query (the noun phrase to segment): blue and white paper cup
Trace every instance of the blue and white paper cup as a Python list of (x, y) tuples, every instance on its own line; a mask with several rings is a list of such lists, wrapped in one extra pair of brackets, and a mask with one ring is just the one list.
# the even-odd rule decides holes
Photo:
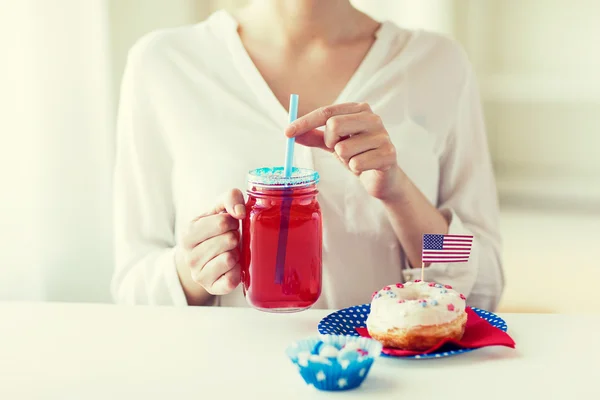
[(322, 335), (318, 337), (310, 338), (292, 343), (286, 350), (286, 354), (297, 367), (302, 377), (307, 384), (320, 390), (331, 391), (340, 391), (358, 388), (366, 378), (376, 358), (380, 356), (382, 349), (382, 345), (373, 339), (361, 337), (329, 335)]

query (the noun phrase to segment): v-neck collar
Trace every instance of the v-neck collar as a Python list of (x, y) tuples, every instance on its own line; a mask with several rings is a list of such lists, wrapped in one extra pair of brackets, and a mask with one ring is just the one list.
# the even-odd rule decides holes
[[(261, 103), (271, 119), (279, 126), (284, 127), (287, 123), (288, 111), (279, 101), (250, 57), (238, 33), (239, 22), (226, 10), (220, 10), (213, 16), (222, 21), (224, 29), (222, 32), (232, 56), (234, 64), (251, 89), (255, 92), (257, 101)], [(393, 27), (389, 21), (383, 21), (375, 34), (375, 40), (359, 65), (336, 99), (333, 104), (356, 101), (361, 99), (353, 99), (353, 95), (377, 69), (387, 54), (393, 31)]]

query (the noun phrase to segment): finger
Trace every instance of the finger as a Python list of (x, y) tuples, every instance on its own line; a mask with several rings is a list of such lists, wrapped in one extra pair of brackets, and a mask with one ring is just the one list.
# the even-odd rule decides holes
[(241, 268), (240, 264), (236, 264), (235, 266), (224, 274), (215, 282), (211, 288), (215, 295), (224, 295), (230, 293), (240, 284), (241, 280)]
[(239, 243), (239, 231), (230, 231), (218, 236), (210, 238), (200, 243), (191, 250), (188, 254), (188, 264), (192, 269), (197, 267), (201, 268), (211, 260), (220, 254), (236, 249)]
[(368, 112), (360, 112), (360, 113), (340, 115), (332, 117), (327, 121), (324, 138), (325, 143), (328, 148), (333, 148), (340, 140), (360, 133), (380, 131), (382, 126), (380, 117), (378, 115)]
[(365, 171), (374, 170), (386, 171), (390, 168), (397, 162), (396, 157), (395, 149), (393, 145), (381, 147), (368, 151), (351, 158), (347, 165), (349, 169), (356, 174), (360, 174)]
[(386, 145), (389, 141), (387, 134), (381, 134), (363, 133), (365, 134), (356, 135), (336, 143), (334, 147), (335, 152), (343, 162), (348, 163), (351, 158), (355, 156), (370, 150), (376, 149), (381, 146)]
[(188, 233), (184, 237), (182, 241), (184, 248), (188, 250), (191, 250), (201, 243), (211, 238), (216, 237), (230, 231), (237, 231), (239, 228), (239, 221), (231, 216), (227, 213), (219, 213), (221, 214), (211, 215), (205, 217), (199, 218), (192, 222)]
[(325, 145), (324, 136), (324, 131), (315, 129), (310, 131), (309, 131), (304, 134), (300, 136), (296, 137), (296, 143), (309, 147), (318, 148), (329, 152), (333, 152), (333, 149), (329, 148)]
[(192, 278), (197, 283), (208, 289), (224, 274), (234, 267), (235, 265), (239, 263), (240, 255), (238, 248), (230, 251), (219, 254), (203, 266), (191, 269)]
[(366, 112), (361, 112), (354, 114), (349, 114), (334, 116), (327, 121), (325, 127), (325, 131), (314, 129), (307, 132), (296, 137), (296, 141), (304, 146), (320, 148), (327, 151), (331, 152), (334, 147), (337, 143), (350, 136), (360, 133), (380, 129), (382, 125), (380, 117), (375, 114)]
[(328, 119), (334, 116), (346, 114), (350, 114), (371, 111), (370, 106), (366, 103), (344, 103), (342, 104), (332, 105), (320, 108), (309, 113), (301, 117), (296, 120), (286, 128), (285, 133), (287, 137), (295, 137), (303, 134), (309, 131), (320, 127), (326, 125)]
[[(223, 253), (214, 258), (205, 265), (200, 272), (193, 276), (195, 281), (206, 289), (210, 293), (214, 295), (220, 295), (228, 293), (233, 289), (226, 284), (229, 280), (227, 278), (223, 281), (219, 282), (229, 272), (235, 269), (239, 269), (239, 252), (236, 250)], [(231, 281), (231, 283), (235, 283), (235, 281)]]
[(215, 206), (206, 212), (198, 216), (197, 218), (202, 218), (211, 215), (217, 214), (222, 212), (226, 212), (233, 217), (239, 219), (243, 219), (245, 216), (245, 205), (244, 198), (242, 192), (238, 189), (232, 189), (221, 196), (217, 202)]

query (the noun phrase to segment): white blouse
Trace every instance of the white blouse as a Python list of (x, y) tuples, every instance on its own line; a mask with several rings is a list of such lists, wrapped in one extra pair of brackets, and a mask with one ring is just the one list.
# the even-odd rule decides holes
[[(132, 304), (187, 305), (174, 262), (174, 249), (189, 221), (212, 205), (218, 195), (232, 188), (246, 189), (246, 174), (250, 169), (283, 164), (287, 114), (253, 64), (237, 35), (237, 22), (226, 11), (219, 11), (200, 24), (154, 32), (141, 39), (130, 51), (121, 93), (115, 178), (116, 267), (111, 288), (116, 302)], [(424, 278), (450, 284), (468, 296), (468, 304), (494, 311), (504, 286), (496, 191), (479, 97), (473, 73), (465, 54), (455, 42), (434, 33), (404, 30), (389, 22), (383, 23), (369, 52), (335, 103), (366, 102), (380, 115), (396, 147), (399, 165), (430, 201), (451, 218), (450, 234), (473, 234), (475, 238), (469, 263), (435, 264), (426, 269)], [(420, 277), (420, 269), (410, 269), (380, 202), (367, 194), (358, 179), (328, 152), (296, 145), (295, 166), (316, 169), (321, 175), (318, 198), (323, 214), (323, 291), (314, 308), (338, 308), (369, 302), (371, 293), (386, 285)], [(214, 301), (220, 306), (247, 306), (240, 286), (233, 292)]]

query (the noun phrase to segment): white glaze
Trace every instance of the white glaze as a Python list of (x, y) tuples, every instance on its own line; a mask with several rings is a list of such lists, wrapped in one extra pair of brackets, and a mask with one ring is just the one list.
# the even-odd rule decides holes
[[(371, 310), (366, 322), (367, 326), (370, 330), (382, 332), (395, 328), (404, 329), (419, 326), (427, 326), (443, 324), (453, 321), (465, 311), (466, 303), (458, 292), (446, 286), (439, 284), (433, 287), (429, 286), (430, 282), (407, 282), (400, 286), (394, 285), (387, 286), (375, 293), (371, 303)], [(419, 301), (425, 301), (425, 306)], [(405, 301), (400, 303), (401, 299)]]

